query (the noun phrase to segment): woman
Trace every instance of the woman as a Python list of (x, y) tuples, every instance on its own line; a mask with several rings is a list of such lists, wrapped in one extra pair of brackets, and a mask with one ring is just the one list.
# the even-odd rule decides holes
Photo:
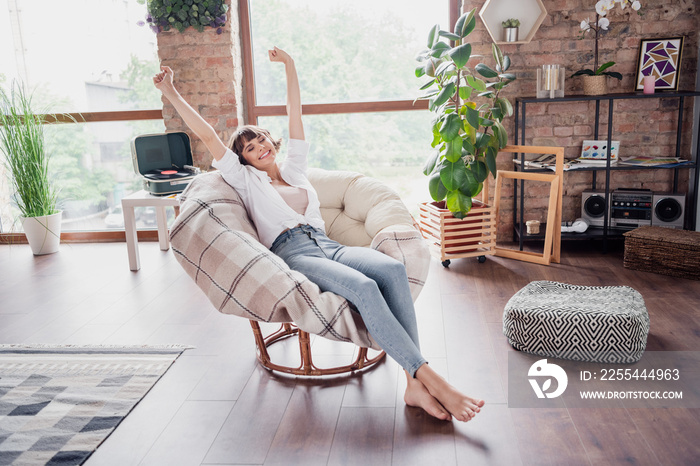
[(301, 115), (300, 88), (293, 58), (276, 47), (269, 51), (269, 60), (285, 65), (287, 88), (287, 111), (289, 118), (289, 146), (287, 159), (278, 166), (276, 159), (281, 141), (274, 141), (266, 130), (252, 126), (239, 127), (227, 148), (209, 124), (182, 98), (173, 85), (173, 71), (165, 66), (153, 79), (155, 85), (172, 104), (188, 126), (204, 143), (214, 158), (213, 166), (219, 169), (226, 181), (234, 187), (241, 197), (264, 245), (285, 260), (291, 269), (299, 271), (325, 291), (333, 292), (346, 298), (355, 305), (370, 333), (385, 352), (404, 368), (407, 378), (407, 387), (404, 398), (408, 405), (422, 408), (431, 415), (442, 420), (456, 419), (466, 421), (471, 420), (485, 403), (461, 393), (434, 371), (420, 353), (416, 318), (405, 269), (400, 262), (369, 248), (343, 246), (327, 238), (317, 195), (306, 177), (308, 145), (305, 139)]

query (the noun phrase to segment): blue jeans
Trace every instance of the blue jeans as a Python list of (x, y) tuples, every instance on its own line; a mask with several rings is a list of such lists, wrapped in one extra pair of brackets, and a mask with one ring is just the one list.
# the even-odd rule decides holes
[(299, 272), (318, 285), (321, 290), (335, 293), (345, 298), (356, 307), (371, 335), (383, 350), (413, 376), (419, 367), (426, 362), (420, 352), (416, 316), (405, 268), (402, 263), (380, 252), (369, 248), (344, 246), (330, 239), (320, 230), (308, 225), (302, 225), (282, 233), (272, 244), (271, 251), (283, 259), (291, 269)]

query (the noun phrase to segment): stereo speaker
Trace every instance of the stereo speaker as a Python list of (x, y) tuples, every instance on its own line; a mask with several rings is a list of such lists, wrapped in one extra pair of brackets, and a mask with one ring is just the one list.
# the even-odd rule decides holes
[(652, 226), (667, 227), (677, 229), (683, 229), (685, 213), (685, 194), (673, 194), (655, 193), (653, 197), (652, 222)]
[(604, 223), (606, 208), (606, 200), (605, 193), (601, 191), (584, 191), (582, 194), (581, 218), (588, 222), (590, 226), (603, 227)]

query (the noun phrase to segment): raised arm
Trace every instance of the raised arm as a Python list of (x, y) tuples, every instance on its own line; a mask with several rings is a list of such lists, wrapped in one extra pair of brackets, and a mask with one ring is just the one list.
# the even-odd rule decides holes
[(202, 118), (184, 99), (175, 88), (173, 82), (173, 70), (166, 66), (163, 66), (160, 73), (156, 74), (153, 79), (154, 84), (171, 103), (182, 118), (187, 126), (201, 139), (215, 159), (218, 160), (224, 156), (227, 149), (216, 133), (213, 127)]
[(300, 91), (299, 83), (294, 61), (289, 54), (278, 48), (274, 47), (273, 49), (268, 51), (270, 61), (283, 63), (285, 67), (287, 86), (287, 112), (289, 120), (289, 135), (291, 139), (305, 140), (302, 118), (302, 113)]

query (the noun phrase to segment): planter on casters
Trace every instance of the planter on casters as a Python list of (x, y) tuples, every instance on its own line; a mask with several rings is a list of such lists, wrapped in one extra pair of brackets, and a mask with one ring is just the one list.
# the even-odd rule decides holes
[(444, 267), (448, 267), (452, 259), (471, 257), (477, 257), (481, 264), (486, 260), (486, 256), (495, 254), (496, 238), (496, 221), (494, 208), (477, 200), (473, 200), (473, 205), (468, 215), (462, 219), (455, 218), (449, 210), (445, 208), (445, 202), (425, 202), (420, 204), (420, 213), (419, 224), (423, 236), (430, 241), (430, 250), (432, 255), (440, 260)]

